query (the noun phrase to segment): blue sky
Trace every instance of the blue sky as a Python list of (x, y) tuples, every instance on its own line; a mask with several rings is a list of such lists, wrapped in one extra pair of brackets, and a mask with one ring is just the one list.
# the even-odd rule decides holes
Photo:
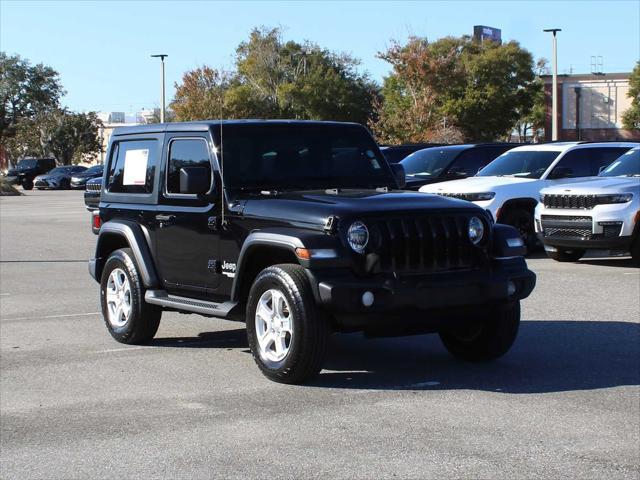
[(470, 34), (477, 23), (502, 29), (503, 40), (517, 40), (537, 57), (551, 58), (551, 38), (541, 30), (552, 26), (562, 28), (559, 37), (559, 72), (590, 72), (590, 55), (603, 56), (605, 72), (630, 71), (640, 56), (640, 1), (441, 1), (389, 2), (385, 1), (323, 2), (300, 1), (216, 2), (167, 1), (39, 2), (0, 0), (0, 49), (11, 54), (19, 54), (35, 63), (43, 62), (58, 70), (67, 93), (63, 103), (75, 110), (131, 111), (159, 104), (159, 61), (148, 57), (154, 53), (167, 53), (167, 98), (173, 97), (174, 84), (186, 70), (205, 64), (216, 67), (231, 67), (235, 48), (248, 34), (253, 26), (283, 26), (286, 39), (313, 41), (328, 49), (347, 52), (361, 59), (363, 69), (379, 82), (389, 71), (388, 65), (374, 56), (385, 49), (392, 39), (403, 41), (410, 35), (424, 36), (432, 40), (448, 35)]

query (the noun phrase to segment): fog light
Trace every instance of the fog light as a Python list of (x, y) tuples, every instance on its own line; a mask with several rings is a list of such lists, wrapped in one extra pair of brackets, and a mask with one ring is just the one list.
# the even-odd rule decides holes
[(367, 291), (363, 293), (362, 298), (362, 303), (365, 307), (369, 307), (373, 305), (374, 301), (374, 295), (371, 291)]
[(510, 281), (508, 283), (508, 296), (512, 296), (516, 291), (516, 286), (514, 282)]

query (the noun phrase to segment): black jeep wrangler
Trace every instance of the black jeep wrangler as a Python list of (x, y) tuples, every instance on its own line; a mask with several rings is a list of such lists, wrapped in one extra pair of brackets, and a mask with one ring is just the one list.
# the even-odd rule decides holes
[(95, 257), (89, 264), (90, 273), (100, 284), (101, 307), (107, 329), (117, 341), (130, 344), (148, 342), (155, 336), (163, 310), (246, 321), (248, 340), (255, 361), (267, 378), (289, 384), (306, 380), (321, 371), (331, 331), (361, 331), (373, 335), (439, 333), (447, 349), (457, 357), (473, 361), (489, 360), (505, 354), (515, 340), (520, 320), (520, 300), (530, 295), (536, 280), (522, 256), (526, 252), (516, 229), (493, 224), (487, 212), (469, 202), (401, 190), (405, 179), (402, 166), (388, 164), (365, 127), (356, 124), (329, 122), (249, 120), (162, 124), (117, 129), (111, 138), (99, 209), (99, 234)]

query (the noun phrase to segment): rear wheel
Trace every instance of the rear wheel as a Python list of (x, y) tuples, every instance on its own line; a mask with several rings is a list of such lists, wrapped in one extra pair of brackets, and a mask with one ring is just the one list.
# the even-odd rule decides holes
[(22, 183), (22, 186), (24, 190), (32, 190), (34, 186), (34, 185), (33, 181), (29, 179), (25, 179)]
[(535, 235), (533, 214), (525, 209), (519, 208), (514, 208), (506, 211), (500, 218), (499, 223), (506, 224), (512, 226), (518, 230), (529, 252), (534, 251), (538, 244), (538, 241)]
[(104, 322), (109, 332), (118, 342), (128, 344), (139, 344), (148, 342), (153, 338), (158, 329), (162, 311), (158, 306), (147, 304), (144, 300), (144, 288), (131, 249), (125, 248), (114, 251), (108, 258), (101, 276), (101, 303)]
[(475, 321), (470, 321), (464, 325), (451, 330), (440, 332), (440, 337), (444, 345), (453, 356), (463, 360), (476, 362), (493, 360), (506, 354), (516, 339), (520, 322), (520, 303), (518, 301), (510, 304), (493, 306), (482, 318)]
[(559, 262), (576, 262), (585, 255), (585, 250), (581, 249), (569, 249), (565, 250), (561, 249), (557, 249), (556, 251), (546, 251), (547, 256)]
[(250, 291), (246, 313), (247, 337), (254, 360), (264, 375), (274, 381), (282, 383), (300, 383), (313, 377), (321, 370), (326, 353), (329, 334), (329, 323), (326, 315), (317, 310), (311, 289), (303, 268), (299, 265), (283, 264), (266, 268), (258, 275)]

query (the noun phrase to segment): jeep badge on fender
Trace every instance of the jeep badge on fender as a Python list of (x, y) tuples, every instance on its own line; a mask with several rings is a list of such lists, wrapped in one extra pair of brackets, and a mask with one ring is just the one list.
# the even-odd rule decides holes
[(518, 231), (509, 226), (494, 224), (486, 211), (470, 202), (402, 190), (405, 175), (401, 166), (388, 164), (367, 130), (359, 124), (333, 122), (247, 120), (160, 124), (119, 128), (111, 136), (99, 206), (100, 226), (95, 256), (88, 265), (92, 276), (99, 282), (102, 311), (107, 330), (119, 342), (133, 344), (149, 342), (156, 333), (164, 309), (246, 322), (249, 346), (259, 368), (269, 379), (286, 383), (301, 383), (321, 371), (331, 332), (363, 331), (372, 335), (438, 333), (447, 349), (455, 356), (470, 361), (490, 360), (504, 355), (515, 341), (520, 321), (520, 301), (533, 291), (536, 276), (528, 270), (522, 254), (527, 253)]

